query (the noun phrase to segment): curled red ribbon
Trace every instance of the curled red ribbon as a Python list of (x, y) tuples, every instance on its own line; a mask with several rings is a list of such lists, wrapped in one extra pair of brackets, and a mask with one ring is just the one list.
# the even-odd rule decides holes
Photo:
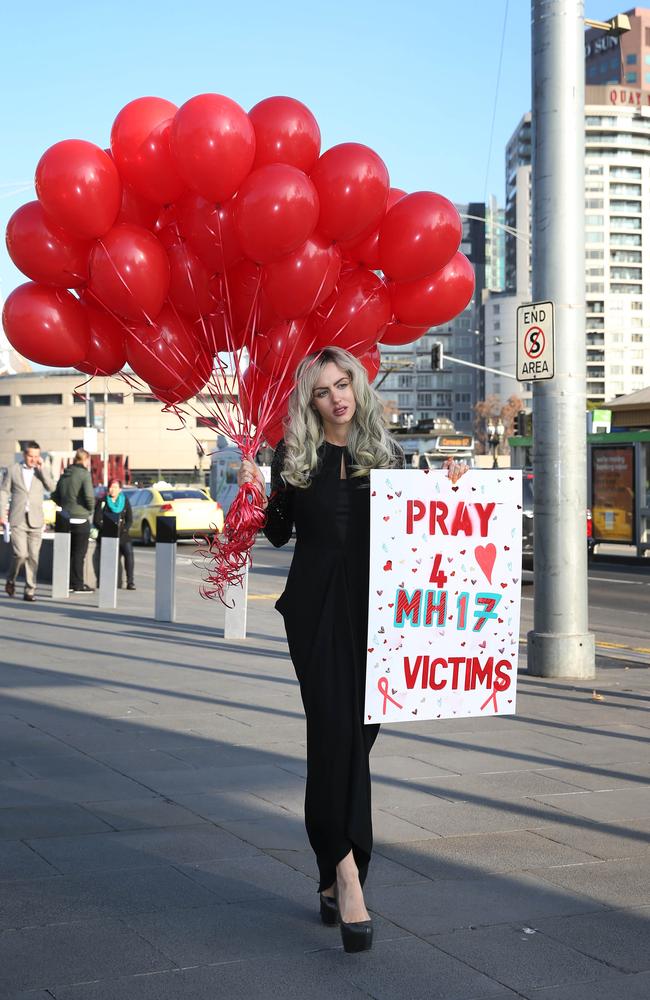
[(383, 700), (382, 714), (386, 715), (387, 702), (389, 701), (397, 707), (401, 709), (404, 707), (396, 701), (388, 692), (388, 678), (384, 676), (378, 679), (378, 689), (383, 696), (384, 702)]

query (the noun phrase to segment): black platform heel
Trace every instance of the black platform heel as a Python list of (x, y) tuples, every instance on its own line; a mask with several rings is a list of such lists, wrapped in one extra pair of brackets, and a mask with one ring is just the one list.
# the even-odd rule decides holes
[(324, 896), (321, 892), (320, 897), (320, 913), (323, 924), (327, 926), (337, 926), (340, 918), (338, 904), (335, 897)]
[(342, 919), (340, 925), (342, 939), (345, 952), (350, 953), (360, 952), (370, 950), (372, 946), (373, 934), (372, 920), (349, 923), (345, 923)]

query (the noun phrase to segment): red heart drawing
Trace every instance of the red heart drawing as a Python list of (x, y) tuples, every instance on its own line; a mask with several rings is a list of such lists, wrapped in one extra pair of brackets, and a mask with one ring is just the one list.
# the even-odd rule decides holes
[(467, 554), (466, 553), (466, 550), (460, 550), (460, 554), (463, 555)]
[(496, 547), (492, 542), (484, 546), (476, 546), (474, 551), (475, 557), (482, 571), (490, 583), (493, 568), (496, 557)]
[(479, 648), (485, 649), (487, 644), (486, 641), (481, 642), (483, 643), (479, 643)]
[(384, 565), (383, 567), (384, 571), (390, 571), (392, 568), (392, 560), (389, 559)]
[(371, 653), (374, 651), (374, 647), (368, 647), (368, 652)]
[(393, 608), (394, 606), (394, 602), (389, 604), (388, 605), (389, 608)]
[(383, 519), (386, 523), (390, 518), (390, 516), (383, 516)]
[(500, 584), (501, 588), (505, 589), (507, 587), (507, 583), (502, 583)]
[(510, 547), (506, 545), (504, 545), (504, 549), (505, 551), (509, 551), (510, 549)]
[(394, 496), (387, 494), (387, 498), (388, 500), (392, 500)]

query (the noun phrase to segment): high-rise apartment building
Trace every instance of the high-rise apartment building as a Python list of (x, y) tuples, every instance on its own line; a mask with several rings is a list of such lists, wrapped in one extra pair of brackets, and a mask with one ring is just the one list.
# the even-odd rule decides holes
[(630, 30), (618, 36), (595, 28), (588, 29), (585, 35), (585, 69), (587, 86), (594, 85), (619, 83), (650, 92), (650, 9), (636, 7), (625, 12), (630, 19)]
[[(623, 85), (587, 86), (586, 91), (585, 128), (585, 194), (586, 224), (585, 247), (587, 398), (597, 402), (644, 388), (650, 379), (650, 296), (646, 293), (650, 271), (650, 89), (646, 105), (643, 92)], [(506, 149), (506, 224), (514, 230), (506, 233), (506, 294), (487, 297), (485, 304), (485, 364), (514, 373), (516, 306), (531, 298), (530, 224), (532, 202), (530, 152), (531, 115), (524, 115)], [(487, 373), (486, 394), (495, 393), (506, 399), (515, 383)], [(530, 395), (522, 391), (524, 401)]]

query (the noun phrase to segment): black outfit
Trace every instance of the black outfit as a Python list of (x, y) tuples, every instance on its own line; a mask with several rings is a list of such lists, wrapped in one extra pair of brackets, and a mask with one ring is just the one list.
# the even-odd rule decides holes
[(124, 568), (126, 575), (127, 586), (134, 586), (134, 559), (133, 546), (129, 536), (129, 530), (133, 521), (132, 509), (128, 497), (125, 496), (125, 505), (123, 511), (118, 515), (111, 511), (105, 498), (96, 505), (93, 520), (94, 525), (100, 533), (97, 539), (94, 557), (94, 567), (98, 585), (99, 585), (99, 575), (101, 548), (101, 529), (104, 516), (109, 516), (114, 519), (119, 516), (119, 545), (118, 568), (118, 586), (122, 587), (122, 559), (124, 563)]
[[(70, 563), (70, 588), (77, 591), (84, 589), (84, 566), (90, 535), (90, 521), (93, 515), (95, 500), (90, 472), (80, 463), (74, 463), (65, 469), (51, 496), (71, 520), (70, 527), (71, 544)], [(76, 519), (82, 523), (71, 523)]]
[[(276, 605), (284, 619), (291, 657), (298, 677), (307, 723), (307, 777), (305, 816), (308, 837), (316, 855), (320, 877), (319, 891), (329, 888), (336, 879), (336, 866), (352, 849), (363, 885), (372, 851), (371, 800), (369, 754), (380, 727), (363, 724), (368, 608), (369, 564), (369, 476), (351, 477), (354, 470), (348, 449), (325, 443), (319, 451), (319, 464), (307, 489), (285, 486), (281, 478), (285, 454), (284, 441), (275, 451), (271, 472), (271, 496), (267, 510), (266, 536), (276, 547), (288, 542), (295, 524), (296, 545), (286, 587)], [(395, 466), (403, 466), (403, 457), (396, 454)], [(342, 458), (345, 464), (347, 478), (341, 479)]]

